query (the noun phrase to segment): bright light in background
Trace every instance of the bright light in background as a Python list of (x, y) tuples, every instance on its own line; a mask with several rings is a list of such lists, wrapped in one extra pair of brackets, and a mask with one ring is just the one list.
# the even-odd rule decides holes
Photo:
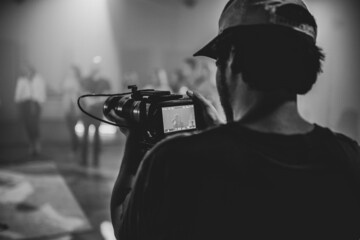
[(96, 64), (98, 64), (102, 62), (102, 57), (100, 56), (95, 56), (93, 59), (93, 63)]
[(76, 134), (78, 137), (82, 137), (84, 133), (84, 124), (80, 121), (79, 120), (75, 126), (75, 130)]
[[(100, 123), (99, 130), (100, 138), (105, 141), (111, 141), (115, 139), (118, 131), (118, 128), (114, 126), (107, 124)], [(84, 134), (85, 129), (84, 125), (82, 121), (78, 121), (75, 127), (75, 131), (77, 136), (80, 138), (82, 138)], [(95, 128), (92, 124), (89, 128), (89, 138), (92, 139), (95, 133)]]
[(113, 136), (114, 135), (117, 133), (117, 128), (114, 126), (106, 124), (101, 124), (99, 128), (100, 134), (105, 135)]

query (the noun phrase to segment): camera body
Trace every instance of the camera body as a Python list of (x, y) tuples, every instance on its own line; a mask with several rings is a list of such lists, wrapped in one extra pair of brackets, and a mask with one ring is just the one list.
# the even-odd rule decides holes
[(143, 133), (143, 139), (145, 143), (151, 146), (167, 136), (184, 132), (191, 132), (196, 130), (203, 129), (205, 125), (199, 107), (191, 98), (177, 94), (172, 94), (168, 91), (159, 91), (151, 89), (141, 90), (137, 90), (137, 86), (128, 86), (133, 91), (125, 96), (113, 96), (108, 98), (105, 102), (103, 111), (105, 116), (110, 120), (117, 122), (115, 118), (110, 114), (114, 114), (117, 116), (127, 120), (130, 126), (123, 126), (126, 127), (132, 127), (140, 129)]

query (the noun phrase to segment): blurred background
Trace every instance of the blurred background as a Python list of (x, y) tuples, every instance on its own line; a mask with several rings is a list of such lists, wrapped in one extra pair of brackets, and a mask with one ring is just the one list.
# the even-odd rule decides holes
[[(111, 228), (108, 224), (110, 194), (123, 155), (124, 138), (115, 127), (90, 121), (81, 114), (76, 107), (76, 97), (82, 94), (93, 92), (114, 93), (127, 91), (127, 86), (135, 84), (142, 88), (166, 89), (176, 93), (183, 93), (189, 88), (203, 93), (221, 111), (214, 84), (215, 67), (213, 62), (205, 58), (192, 59), (192, 54), (217, 34), (217, 21), (227, 0), (0, 0), (0, 239), (111, 239)], [(346, 134), (356, 140), (360, 139), (360, 94), (359, 9), (357, 1), (343, 0), (307, 0), (306, 3), (318, 22), (318, 45), (324, 49), (326, 56), (322, 74), (311, 92), (299, 98), (301, 114), (308, 120)], [(30, 121), (33, 112), (27, 112), (28, 107), (19, 107), (30, 98), (36, 99), (34, 121)], [(31, 132), (32, 124), (38, 125), (38, 134)], [(32, 84), (43, 91), (31, 91)], [(83, 102), (90, 109), (94, 102)]]

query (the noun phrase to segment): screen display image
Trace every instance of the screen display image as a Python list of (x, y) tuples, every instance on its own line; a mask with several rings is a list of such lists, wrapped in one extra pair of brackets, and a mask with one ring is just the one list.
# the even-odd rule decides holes
[(196, 127), (194, 105), (183, 105), (181, 106), (163, 107), (162, 110), (164, 133), (170, 133), (174, 132), (185, 131), (193, 129), (196, 129)]

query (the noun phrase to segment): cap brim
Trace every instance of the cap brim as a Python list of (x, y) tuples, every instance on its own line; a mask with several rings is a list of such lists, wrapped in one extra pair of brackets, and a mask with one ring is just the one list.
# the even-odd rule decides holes
[(196, 56), (204, 56), (214, 59), (218, 58), (217, 57), (217, 53), (216, 46), (219, 40), (220, 36), (221, 35), (218, 35), (208, 43), (202, 48), (200, 50), (193, 54), (194, 58)]
[(235, 26), (227, 29), (222, 32), (213, 39), (202, 48), (194, 54), (192, 55), (195, 56), (205, 56), (213, 59), (217, 59), (218, 51), (219, 44), (223, 42), (229, 35), (231, 33), (238, 28), (239, 28), (239, 26)]

